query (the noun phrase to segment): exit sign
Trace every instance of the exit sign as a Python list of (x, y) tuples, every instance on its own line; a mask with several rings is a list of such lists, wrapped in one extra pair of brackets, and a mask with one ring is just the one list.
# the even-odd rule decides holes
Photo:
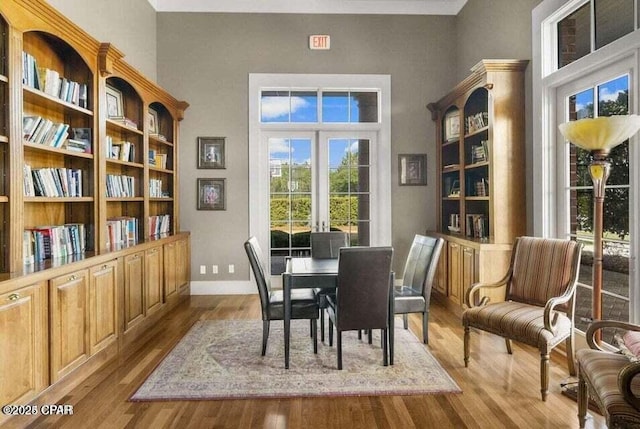
[(330, 35), (310, 35), (309, 38), (309, 48), (312, 50), (330, 50)]

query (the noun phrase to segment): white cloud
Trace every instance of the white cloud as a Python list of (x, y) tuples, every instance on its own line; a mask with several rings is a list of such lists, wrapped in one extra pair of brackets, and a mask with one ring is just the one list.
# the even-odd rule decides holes
[(620, 90), (618, 91), (613, 92), (609, 92), (607, 88), (606, 87), (601, 90), (601, 91), (599, 95), (600, 101), (615, 101), (619, 98), (618, 97), (619, 94), (625, 92)]
[(288, 114), (290, 108), (293, 115), (296, 111), (305, 107), (309, 104), (304, 98), (298, 97), (268, 97), (263, 99), (261, 103), (262, 115), (263, 119), (273, 119)]
[(295, 149), (289, 145), (289, 139), (279, 138), (269, 138), (269, 151), (272, 157), (275, 154), (289, 154), (290, 150), (292, 153)]

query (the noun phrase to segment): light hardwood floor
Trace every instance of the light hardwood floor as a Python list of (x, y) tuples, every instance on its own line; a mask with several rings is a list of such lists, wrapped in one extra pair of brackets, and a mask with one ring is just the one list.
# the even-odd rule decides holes
[[(514, 355), (508, 356), (503, 339), (483, 333), (472, 332), (470, 368), (464, 368), (461, 324), (459, 318), (436, 303), (432, 303), (429, 349), (461, 387), (463, 394), (426, 395), (254, 400), (146, 402), (139, 403), (127, 402), (131, 395), (197, 319), (247, 319), (261, 317), (258, 296), (194, 296), (182, 303), (154, 328), (154, 335), (133, 354), (120, 362), (112, 362), (91, 376), (58, 402), (75, 406), (73, 416), (41, 417), (32, 422), (12, 421), (9, 426), (35, 428), (254, 428), (347, 428), (351, 429), (392, 428), (578, 428), (576, 403), (561, 395), (560, 383), (569, 379), (564, 356), (553, 351), (550, 374), (550, 394), (546, 403), (541, 401), (539, 390), (539, 355), (535, 349), (514, 342)], [(604, 428), (603, 418), (598, 415), (590, 415), (586, 428)], [(410, 329), (420, 334), (420, 319), (411, 315)], [(254, 349), (246, 353), (260, 353), (260, 344)]]

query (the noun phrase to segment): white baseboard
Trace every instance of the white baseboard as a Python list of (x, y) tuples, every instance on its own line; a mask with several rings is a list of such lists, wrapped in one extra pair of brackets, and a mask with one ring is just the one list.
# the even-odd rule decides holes
[(255, 282), (246, 280), (248, 281), (191, 281), (191, 295), (215, 295), (256, 294), (257, 292)]

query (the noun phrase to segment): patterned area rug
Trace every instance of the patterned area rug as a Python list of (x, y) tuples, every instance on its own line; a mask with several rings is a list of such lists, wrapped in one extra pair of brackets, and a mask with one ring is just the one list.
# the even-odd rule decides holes
[(165, 358), (132, 397), (132, 401), (252, 398), (277, 398), (323, 396), (411, 395), (416, 394), (461, 393), (460, 389), (423, 344), (411, 332), (398, 327), (395, 331), (395, 361), (393, 366), (383, 367), (379, 333), (369, 345), (366, 339), (358, 340), (356, 331), (343, 333), (343, 371), (337, 370), (336, 348), (319, 342), (317, 355), (313, 354), (309, 323), (305, 320), (292, 321), (290, 369), (284, 369), (283, 322), (272, 322), (266, 356), (260, 356), (262, 325), (261, 320), (197, 321), (186, 335)]

